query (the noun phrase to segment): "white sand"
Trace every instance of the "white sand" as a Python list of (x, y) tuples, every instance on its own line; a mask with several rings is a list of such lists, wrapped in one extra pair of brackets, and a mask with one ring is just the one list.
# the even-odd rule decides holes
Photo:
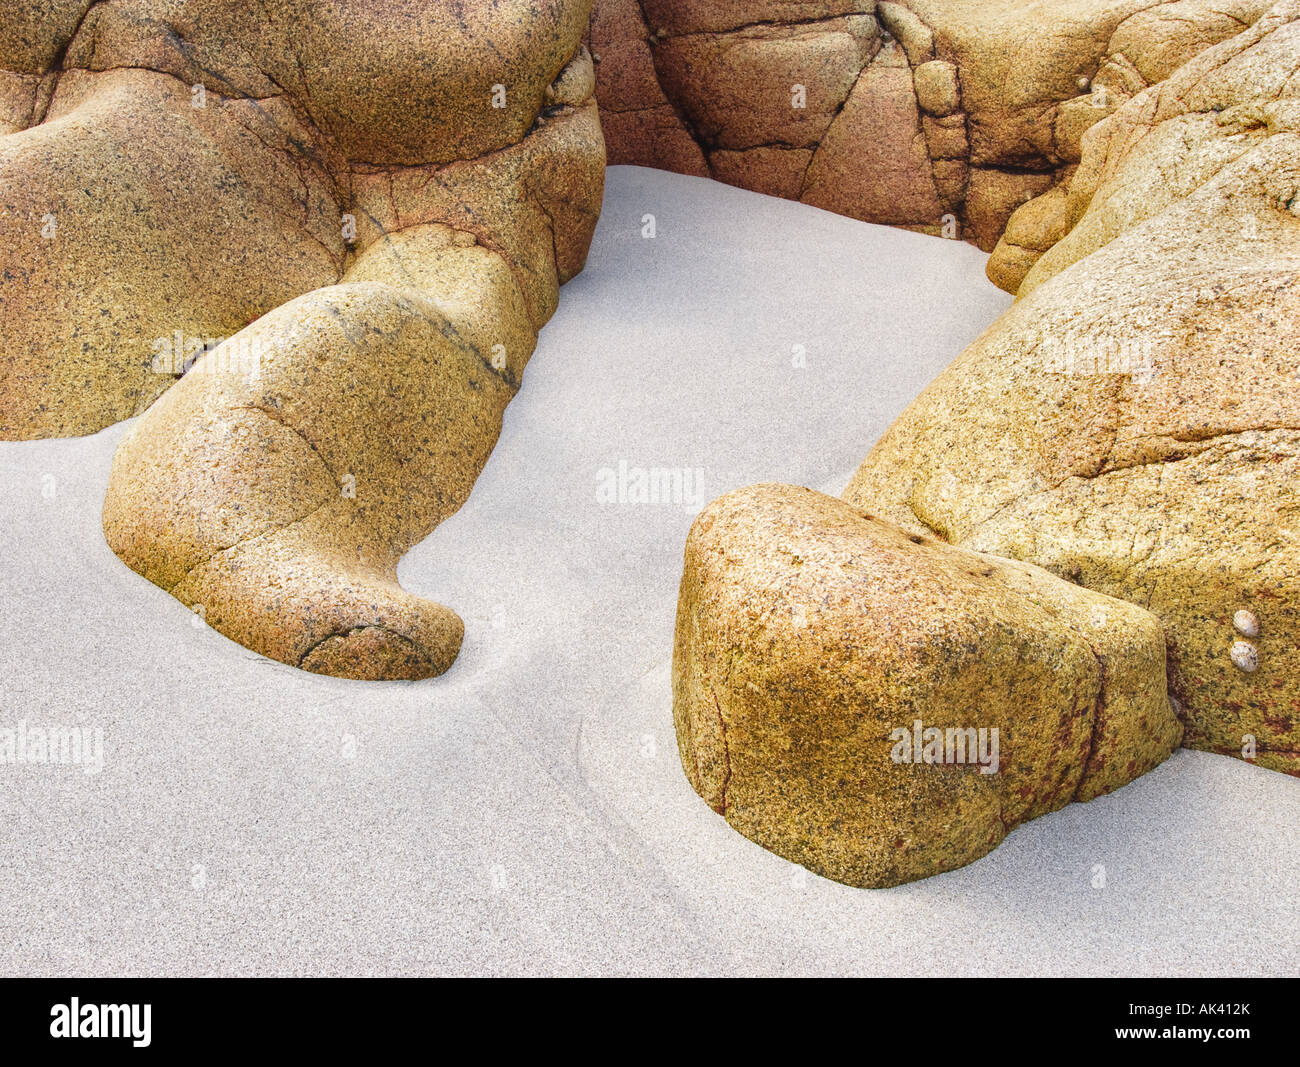
[[(1300, 782), (1224, 758), (1184, 752), (1121, 792), (1023, 826), (989, 857), (958, 872), (888, 891), (858, 891), (808, 875), (735, 834), (688, 789), (674, 750), (667, 668), (683, 539), (692, 517), (684, 507), (597, 504), (600, 467), (703, 467), (707, 497), (751, 481), (782, 480), (837, 491), (890, 419), (1009, 302), (982, 277), (983, 256), (967, 246), (872, 226), (693, 179), (615, 167), (587, 272), (566, 288), (492, 459), (466, 508), (402, 561), (405, 585), (457, 608), (469, 627), (460, 661), (442, 680), (373, 685), (316, 677), (260, 658), (210, 630), (111, 556), (98, 527), (102, 495), (119, 427), (86, 439), (1, 445), (0, 608), (6, 675), (0, 723), (102, 727), (104, 769), (0, 764), (0, 971), (9, 974), (473, 973), (1256, 974), (1300, 971), (1295, 887), (1300, 883)], [(656, 215), (657, 238), (639, 236), (645, 213)], [(805, 346), (807, 368), (791, 367), (792, 346)]]

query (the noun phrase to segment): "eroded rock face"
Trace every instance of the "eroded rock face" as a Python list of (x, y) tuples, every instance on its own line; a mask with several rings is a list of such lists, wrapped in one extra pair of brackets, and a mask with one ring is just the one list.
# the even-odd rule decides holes
[(1081, 588), (1029, 565), (953, 547), (932, 536), (914, 534), (811, 490), (769, 484), (732, 492), (712, 503), (695, 522), (687, 544), (674, 658), (674, 711), (683, 766), (693, 786), (733, 827), (768, 848), (819, 873), (858, 886), (889, 886), (958, 867), (988, 853), (1019, 822), (1113, 790), (1155, 766), (1178, 745), (1182, 730), (1166, 695), (1164, 638), (1158, 619), (1141, 608)]
[[(1081, 136), (1135, 93), (1166, 78), (1195, 54), (1251, 26), (1270, 5), (1269, 0), (1168, 0), (1064, 0), (1032, 5), (1010, 0), (973, 4), (960, 0), (837, 0), (817, 3), (596, 0), (588, 37), (597, 61), (597, 92), (612, 162), (654, 166), (715, 178), (753, 190), (802, 201), (860, 219), (966, 238), (991, 251), (1015, 209), (1067, 181), (1081, 157)], [(993, 266), (994, 281), (1015, 288), (1032, 254), (1048, 247), (1055, 219), (1020, 233), (1026, 244), (1006, 248)]]
[(492, 447), (541, 327), (555, 310), (559, 285), (581, 269), (600, 207), (604, 163), (590, 55), (581, 44), (588, 4), (546, 0), (461, 6), (400, 0), (323, 5), (285, 0), (249, 6), (222, 0), (127, 0), (123, 2), (12, 6), (0, 16), (0, 217), (0, 288), (6, 337), (0, 435), (10, 439), (87, 433), (143, 411), (117, 452), (104, 510), (104, 532), (117, 555), (245, 646), (306, 669), (359, 678), (417, 678), (444, 671), (456, 655), (463, 626), (450, 609), (408, 595), (396, 584), (396, 560), (464, 501)]
[[(380, 233), (460, 212), (456, 196), (514, 216), (503, 233), (498, 217), (478, 235), (526, 279), (535, 327), (545, 321), (555, 297), (542, 291), (578, 268), (599, 204), (590, 175), (603, 162), (591, 94), (594, 73), (579, 41), (589, 15), (585, 2), (519, 0), (458, 12), (446, 5), (403, 0), (327, 5), (285, 0), (260, 5), (256, 14), (229, 0), (129, 0), (125, 2), (11, 6), (0, 18), (0, 114), (10, 135), (0, 141), (0, 259), (6, 338), (0, 435), (8, 439), (86, 433), (143, 411), (177, 376), (153, 358), (160, 339), (222, 339), (295, 296), (338, 281)], [(526, 140), (561, 142), (578, 137), (588, 152), (566, 176), (508, 173), (490, 157)], [(553, 226), (570, 262), (552, 264), (548, 200), (562, 206)], [(496, 205), (518, 199), (532, 205), (521, 211)], [(560, 187), (571, 174), (576, 196)]]
[[(740, 831), (781, 854), (853, 885), (888, 885), (967, 862), (995, 846), (1004, 825), (1115, 787), (1150, 768), (1179, 742), (1300, 775), (1300, 546), (1294, 488), (1300, 469), (1300, 298), (1300, 3), (1288, 0), (1226, 27), (1215, 10), (1176, 3), (1125, 16), (1122, 6), (1060, 5), (1083, 21), (1111, 72), (1128, 71), (1117, 109), (1097, 123), (1064, 106), (1047, 123), (1030, 107), (990, 123), (998, 101), (971, 90), (1003, 69), (1011, 87), (1062, 71), (1004, 66), (969, 33), (946, 52), (956, 68), (972, 151), (966, 220), (992, 236), (1019, 177), (982, 200), (969, 198), (979, 181), (1004, 181), (990, 160), (1017, 157), (1026, 168), (1056, 152), (1065, 168), (1010, 217), (989, 272), (1020, 298), (905, 411), (865, 460), (839, 502), (790, 487), (758, 487), (722, 498), (703, 513), (688, 545), (677, 631), (674, 707), (684, 767), (695, 788)], [(990, 714), (1024, 745), (1007, 782), (984, 781), (968, 768), (905, 767), (884, 762), (890, 731), (912, 717), (934, 727), (991, 725)], [(1084, 131), (1074, 164), (1059, 149), (1062, 126)], [(1091, 699), (1098, 730), (1085, 748), (1077, 724)], [(1090, 611), (1109, 618), (1102, 636), (1087, 627)], [(916, 53), (925, 56), (926, 38), (908, 21)], [(1096, 657), (1068, 652), (1076, 640)]]
[[(1294, 488), (1300, 456), (1300, 323), (1295, 273), (1300, 254), (1300, 128), (1300, 25), (1295, 4), (1285, 4), (1237, 37), (1203, 54), (1128, 104), (1087, 137), (1087, 154), (1060, 207), (1075, 224), (1029, 271), (1017, 304), (910, 407), (863, 464), (844, 498), (967, 546), (1027, 560), (1155, 612), (1170, 634), (1170, 681), (1187, 722), (1189, 746), (1252, 757), (1269, 768), (1300, 770), (1300, 565)], [(1258, 636), (1245, 638), (1231, 622), (1240, 610), (1256, 616)], [(1252, 647), (1234, 658), (1235, 641)], [(980, 412), (955, 421), (953, 411)]]
[[(1029, 271), (1016, 304), (906, 411), (867, 458), (844, 498), (967, 547), (1032, 561), (1070, 579), (1150, 609), (1167, 626), (1171, 685), (1187, 723), (1187, 745), (1250, 758), (1275, 769), (1300, 772), (1300, 549), (1294, 488), (1300, 468), (1300, 294), (1296, 282), (1300, 253), (1300, 9), (1288, 2), (1240, 35), (1195, 58), (1164, 82), (1136, 97), (1087, 137), (1085, 158), (1059, 207), (1074, 225)], [(1232, 623), (1241, 610), (1255, 616), (1258, 634), (1247, 638)]]

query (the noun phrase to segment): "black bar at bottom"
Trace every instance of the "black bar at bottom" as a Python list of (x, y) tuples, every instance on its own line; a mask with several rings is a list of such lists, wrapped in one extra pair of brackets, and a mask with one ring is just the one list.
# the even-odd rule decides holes
[[(69, 1051), (94, 1055), (112, 1050), (134, 1056), (235, 1052), (322, 1052), (336, 1058), (354, 1051), (373, 1055), (423, 1046), (451, 1026), (472, 1044), (533, 1034), (553, 1049), (561, 1039), (573, 1053), (608, 1045), (611, 1025), (617, 1033), (620, 1017), (644, 1042), (657, 1028), (666, 1039), (678, 1028), (677, 1013), (725, 1024), (715, 1040), (789, 1040), (797, 1047), (849, 1039), (866, 1054), (877, 1041), (899, 1041), (934, 1051), (1020, 1047), (1073, 1053), (1154, 1046), (1184, 1055), (1190, 1050), (1271, 1052), (1294, 1048), (1297, 984), (1293, 979), (875, 979), (831, 992), (816, 982), (782, 982), (769, 990), (750, 980), (734, 992), (713, 981), (711, 990), (678, 990), (676, 1010), (638, 989), (620, 1007), (594, 999), (591, 990), (560, 992), (560, 1004), (548, 1003), (547, 991), (500, 982), (463, 990), (421, 979), (8, 979), (0, 980), (0, 1048), (8, 1062), (14, 1053), (45, 1054)], [(472, 1014), (455, 1012), (457, 992), (476, 998)], [(707, 1008), (689, 1003), (692, 996), (708, 997)]]

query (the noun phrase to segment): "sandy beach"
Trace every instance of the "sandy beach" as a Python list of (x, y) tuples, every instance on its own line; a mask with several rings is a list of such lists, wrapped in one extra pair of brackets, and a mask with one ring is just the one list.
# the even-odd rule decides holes
[(768, 480), (838, 492), (893, 417), (1011, 302), (983, 276), (984, 255), (969, 245), (863, 223), (694, 178), (616, 166), (586, 271), (566, 287), (470, 502), (402, 561), (403, 586), (458, 610), (468, 629), (460, 659), (444, 677), (415, 683), (361, 683), (308, 674), (256, 655), (207, 628), (182, 605), (126, 568), (103, 542), (99, 512), (120, 425), (85, 438), (0, 444), (4, 701), (0, 729), (78, 728), (102, 739), (102, 764), (1, 763), (0, 972), (9, 975), (189, 975), (444, 974), (1281, 975), (1300, 971), (1295, 886), (1300, 883), (1300, 781), (1219, 756), (1185, 751), (1121, 791), (1020, 826), (992, 855), (955, 872), (886, 891), (854, 890), (807, 873), (737, 835), (692, 792), (679, 768), (672, 726), (669, 663), (683, 540), (699, 505), (733, 487)]

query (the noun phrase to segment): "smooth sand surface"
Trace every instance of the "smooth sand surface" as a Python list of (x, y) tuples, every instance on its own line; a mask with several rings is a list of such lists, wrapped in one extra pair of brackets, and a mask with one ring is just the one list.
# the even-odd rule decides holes
[[(702, 468), (704, 499), (741, 484), (778, 479), (836, 492), (901, 408), (1009, 302), (982, 277), (983, 255), (963, 244), (867, 225), (692, 178), (615, 167), (587, 272), (567, 286), (470, 503), (402, 561), (403, 584), (456, 608), (468, 624), (462, 657), (445, 677), (418, 683), (355, 683), (311, 675), (258, 657), (199, 624), (184, 607), (125, 568), (103, 543), (100, 501), (120, 426), (86, 439), (0, 444), (0, 601), (5, 683), (0, 725), (101, 727), (104, 768), (0, 763), (0, 971), (7, 974), (745, 973), (750, 974), (1274, 974), (1300, 971), (1296, 885), (1300, 885), (1300, 782), (1229, 759), (1186, 751), (1120, 792), (1019, 827), (993, 855), (957, 872), (883, 892), (850, 889), (809, 874), (740, 837), (692, 793), (677, 763), (668, 670), (682, 544), (692, 518), (690, 505), (599, 503), (602, 468)], [(644, 215), (655, 215), (656, 238), (641, 237)]]

